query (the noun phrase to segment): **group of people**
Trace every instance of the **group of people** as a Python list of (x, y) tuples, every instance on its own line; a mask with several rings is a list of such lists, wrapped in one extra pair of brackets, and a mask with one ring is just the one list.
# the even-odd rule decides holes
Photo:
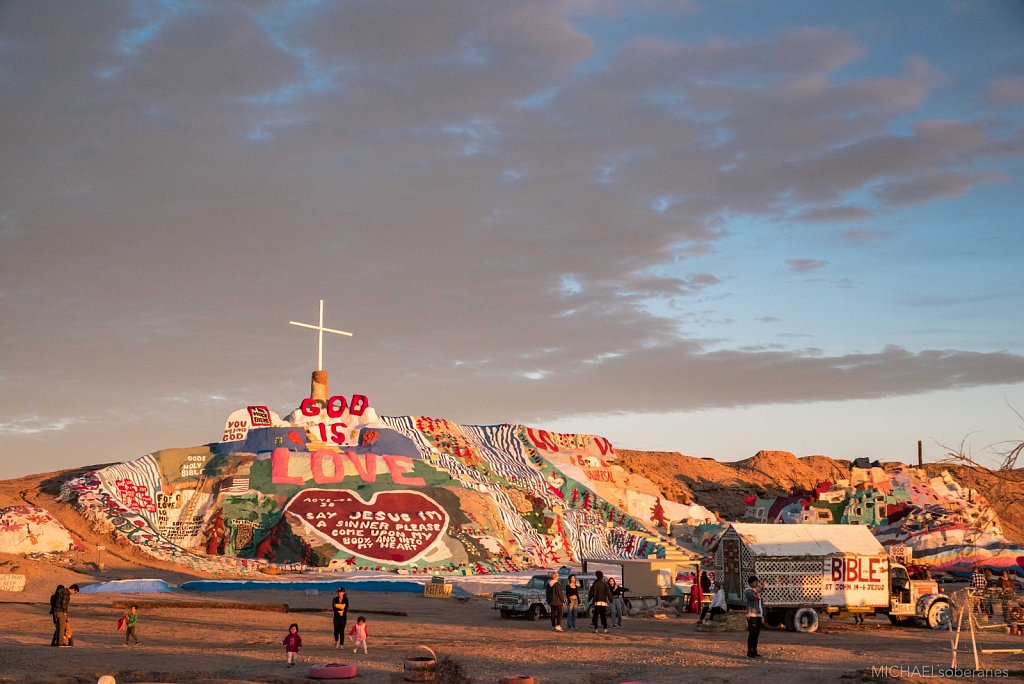
[[(593, 604), (592, 621), (593, 632), (598, 633), (598, 624), (603, 629), (603, 633), (608, 633), (610, 615), (612, 628), (622, 628), (622, 618), (625, 612), (625, 595), (629, 589), (618, 584), (614, 578), (605, 578), (601, 570), (595, 572), (595, 580), (588, 589), (587, 604)], [(554, 631), (563, 631), (562, 620), (566, 617), (566, 629), (577, 630), (577, 619), (580, 612), (585, 612), (580, 595), (580, 587), (576, 575), (570, 574), (563, 589), (558, 572), (552, 572), (545, 588), (546, 598), (550, 613), (551, 626)]]
[[(346, 635), (350, 637), (354, 646), (353, 653), (357, 653), (361, 645), (364, 654), (368, 654), (367, 639), (367, 626), (366, 617), (359, 616), (352, 628), (346, 632), (349, 609), (349, 599), (344, 586), (339, 586), (335, 596), (332, 601), (333, 633), (335, 649), (344, 648)], [(295, 665), (302, 646), (302, 639), (299, 633), (299, 627), (297, 623), (292, 623), (282, 643), (285, 647), (286, 655), (286, 666), (291, 668)]]

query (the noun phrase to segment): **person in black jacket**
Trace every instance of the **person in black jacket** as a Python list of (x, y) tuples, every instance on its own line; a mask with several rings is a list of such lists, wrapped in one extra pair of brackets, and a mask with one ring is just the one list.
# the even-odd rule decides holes
[(69, 607), (72, 595), (78, 593), (79, 589), (77, 583), (66, 588), (62, 585), (58, 585), (50, 600), (50, 611), (55, 628), (51, 642), (51, 646), (70, 646), (74, 644), (69, 642), (65, 635), (67, 631)]
[(592, 621), (594, 634), (598, 632), (598, 621), (600, 620), (604, 633), (608, 633), (608, 607), (612, 600), (611, 590), (604, 578), (603, 572), (599, 570), (595, 572), (596, 579), (592, 584), (588, 593), (588, 602), (593, 604), (593, 614)]
[(551, 624), (554, 631), (563, 631), (561, 625), (564, 606), (566, 602), (564, 593), (557, 572), (553, 572), (545, 589), (546, 598), (550, 611)]
[(339, 586), (337, 590), (337, 596), (332, 600), (333, 618), (333, 628), (336, 647), (340, 649), (344, 645), (345, 635), (345, 630), (349, 605), (349, 600), (344, 586)]

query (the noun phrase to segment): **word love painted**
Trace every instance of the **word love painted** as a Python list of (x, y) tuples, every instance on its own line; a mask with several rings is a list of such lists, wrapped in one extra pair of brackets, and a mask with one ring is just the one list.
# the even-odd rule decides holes
[(399, 455), (366, 453), (361, 454), (351, 451), (341, 452), (325, 449), (318, 450), (310, 454), (294, 453), (283, 447), (278, 447), (271, 454), (271, 480), (273, 484), (284, 484), (305, 485), (310, 479), (317, 484), (336, 484), (348, 477), (358, 476), (363, 482), (374, 483), (377, 479), (377, 458), (382, 460), (394, 484), (405, 486), (424, 486), (426, 481), (421, 478), (408, 476), (413, 468), (413, 458)]
[(405, 564), (414, 562), (424, 555), (447, 530), (449, 519), (447, 512), (434, 500), (419, 492), (408, 490), (377, 492), (366, 502), (353, 490), (307, 489), (297, 494), (286, 506), (285, 511), (297, 516), (316, 533), (342, 551), (384, 563)]

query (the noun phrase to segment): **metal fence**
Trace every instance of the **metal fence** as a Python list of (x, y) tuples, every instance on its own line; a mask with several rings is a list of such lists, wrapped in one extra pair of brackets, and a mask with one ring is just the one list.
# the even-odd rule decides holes
[[(987, 653), (1006, 652), (1006, 649), (992, 649), (990, 642), (993, 634), (1019, 633), (1024, 627), (1024, 598), (1012, 592), (995, 588), (979, 589), (970, 586), (950, 593), (952, 607), (950, 629), (952, 660), (951, 667), (957, 667), (958, 648), (973, 655), (975, 669), (982, 668), (981, 657)], [(1024, 652), (1024, 649), (1009, 649), (1015, 652)]]

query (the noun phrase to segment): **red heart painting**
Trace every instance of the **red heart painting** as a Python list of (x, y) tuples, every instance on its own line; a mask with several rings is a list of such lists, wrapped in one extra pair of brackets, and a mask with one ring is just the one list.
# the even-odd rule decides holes
[(284, 509), (297, 517), (311, 529), (341, 550), (366, 558), (393, 564), (404, 564), (416, 561), (446, 532), (449, 521), (449, 515), (436, 501), (417, 491), (405, 490), (377, 492), (366, 502), (353, 490), (306, 489), (298, 493)]

